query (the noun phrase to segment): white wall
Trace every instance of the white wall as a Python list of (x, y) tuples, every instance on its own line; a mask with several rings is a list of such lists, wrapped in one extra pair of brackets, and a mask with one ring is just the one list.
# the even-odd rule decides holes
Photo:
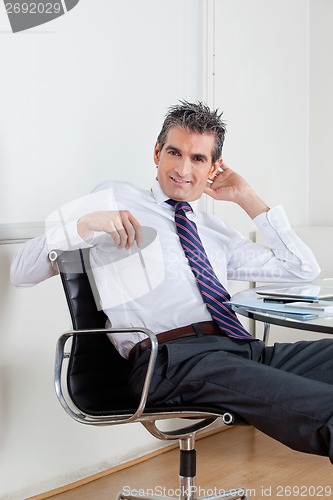
[[(155, 173), (152, 156), (154, 143), (167, 107), (182, 98), (193, 100), (201, 97), (201, 52), (202, 48), (201, 5), (199, 0), (100, 0), (96, 2), (81, 0), (73, 10), (49, 24), (14, 35), (10, 32), (3, 4), (0, 5), (0, 47), (2, 67), (0, 85), (0, 157), (1, 171), (0, 194), (0, 223), (16, 223), (41, 221), (52, 211), (63, 203), (85, 194), (96, 184), (107, 178), (131, 180), (139, 185), (148, 186)], [(53, 387), (54, 356), (56, 339), (70, 325), (59, 282), (56, 278), (30, 289), (14, 289), (9, 282), (10, 262), (18, 245), (0, 245), (0, 478), (0, 498), (19, 500), (68, 483), (148, 452), (162, 445), (138, 424), (109, 428), (95, 428), (77, 424), (68, 417), (57, 402)]]
[[(208, 73), (207, 100), (223, 110), (228, 132), (226, 138), (223, 157), (226, 163), (245, 177), (269, 205), (283, 204), (293, 224), (308, 224), (308, 159), (307, 155), (308, 123), (308, 2), (303, 0), (281, 0), (277, 1), (255, 0), (248, 1), (244, 0), (217, 0), (208, 2), (211, 22), (209, 35), (214, 37), (207, 59)], [(250, 231), (252, 227), (248, 218), (238, 207), (216, 202), (213, 208), (216, 213), (244, 232)]]
[(333, 225), (333, 198), (332, 194), (333, 176), (332, 144), (333, 122), (333, 33), (332, 29), (333, 19), (333, 3), (329, 0), (311, 0), (309, 16), (310, 22), (310, 30), (309, 34), (310, 40), (310, 90), (309, 113), (309, 164), (310, 168), (309, 185), (309, 195), (310, 223), (314, 225)]
[[(206, 77), (204, 91), (207, 102), (223, 110), (228, 129), (223, 155), (227, 164), (241, 173), (251, 183), (266, 202), (271, 206), (282, 204), (286, 210), (292, 225), (303, 226), (308, 224), (318, 226), (333, 225), (333, 197), (331, 193), (333, 182), (332, 145), (333, 123), (333, 3), (329, 0), (281, 0), (277, 1), (253, 0), (249, 2), (245, 0), (207, 0), (207, 28)], [(219, 202), (208, 201), (208, 208), (246, 234), (255, 228), (253, 224), (239, 207)]]
[[(270, 206), (281, 202), (285, 207), (293, 225), (333, 225), (333, 197), (331, 193), (333, 181), (332, 146), (333, 120), (333, 3), (329, 0), (281, 0), (277, 1), (253, 0), (249, 3), (245, 0), (208, 0), (208, 52), (206, 56), (207, 77), (205, 89), (206, 101), (223, 109), (228, 128), (224, 152), (225, 161), (245, 176)], [(210, 206), (217, 214), (226, 218), (243, 231), (249, 231), (252, 227), (247, 218), (238, 208), (215, 203)]]
[(80, 0), (77, 6), (67, 14), (49, 23), (15, 35), (10, 32), (4, 5), (0, 4), (0, 33), (1, 68), (0, 95), (0, 160), (2, 175), (0, 186), (0, 223), (44, 220), (50, 212), (66, 202), (86, 194), (98, 183), (107, 178), (132, 180), (139, 185), (146, 186), (154, 174), (153, 148), (166, 108), (182, 98), (195, 99), (201, 97), (201, 37), (200, 0), (97, 0)]

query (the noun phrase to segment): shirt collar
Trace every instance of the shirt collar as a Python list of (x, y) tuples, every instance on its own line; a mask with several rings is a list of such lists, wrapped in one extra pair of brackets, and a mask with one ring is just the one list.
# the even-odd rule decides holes
[[(155, 179), (152, 186), (151, 191), (154, 198), (157, 204), (160, 205), (164, 202), (166, 202), (169, 198), (162, 190), (159, 183), (157, 179)], [(192, 208), (193, 212), (198, 212), (199, 210), (200, 199), (189, 202)]]

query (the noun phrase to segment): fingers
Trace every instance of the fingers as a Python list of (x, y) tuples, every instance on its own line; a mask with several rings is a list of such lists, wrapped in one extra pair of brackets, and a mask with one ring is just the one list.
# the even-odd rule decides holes
[(129, 211), (125, 210), (121, 210), (119, 211), (105, 211), (93, 212), (85, 215), (79, 219), (77, 225), (78, 235), (84, 239), (96, 232), (101, 232), (109, 234), (118, 248), (125, 248), (127, 249), (133, 246), (134, 242), (140, 247), (143, 239), (141, 225)]
[(213, 191), (215, 192), (216, 190), (224, 185), (228, 177), (228, 172), (222, 171), (218, 171), (215, 176), (211, 181), (207, 183), (208, 190), (204, 191), (211, 196), (213, 196)]
[(125, 248), (127, 249), (133, 246), (134, 242), (140, 247), (142, 244), (142, 229), (140, 225), (133, 215), (128, 211), (119, 211), (117, 215), (112, 218), (111, 226), (112, 228), (109, 232), (113, 239), (116, 246), (120, 249)]
[(232, 170), (228, 166), (223, 163), (221, 168), (216, 174), (212, 181), (208, 183), (204, 191), (207, 195), (211, 196), (214, 200), (234, 201), (238, 180), (237, 180), (239, 176)]

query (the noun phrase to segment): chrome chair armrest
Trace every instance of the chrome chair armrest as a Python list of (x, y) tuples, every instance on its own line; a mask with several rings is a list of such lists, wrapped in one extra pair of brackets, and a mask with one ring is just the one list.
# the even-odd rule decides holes
[(158, 343), (157, 336), (151, 330), (143, 328), (133, 328), (121, 329), (111, 328), (109, 329), (70, 330), (62, 335), (58, 340), (56, 347), (55, 372), (55, 388), (57, 396), (64, 409), (74, 419), (83, 423), (93, 424), (95, 419), (91, 416), (86, 414), (80, 410), (72, 403), (72, 406), (75, 407), (75, 411), (68, 406), (63, 392), (61, 380), (63, 363), (64, 359), (69, 357), (69, 353), (65, 353), (65, 345), (68, 339), (76, 335), (95, 334), (119, 334), (133, 332), (139, 332), (148, 336), (151, 342), (151, 352), (141, 396), (137, 409), (130, 417), (126, 416), (114, 416), (110, 421), (110, 417), (100, 418), (96, 419), (96, 425), (110, 425), (118, 423), (129, 423), (138, 420), (142, 415), (145, 409), (150, 386), (152, 380), (158, 349)]

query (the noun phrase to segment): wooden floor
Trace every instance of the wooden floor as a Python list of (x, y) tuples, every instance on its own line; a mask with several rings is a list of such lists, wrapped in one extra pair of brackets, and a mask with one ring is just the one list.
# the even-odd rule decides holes
[[(248, 488), (248, 499), (311, 498), (333, 498), (333, 468), (327, 458), (303, 454), (293, 451), (269, 438), (251, 427), (235, 427), (197, 441), (197, 481), (198, 495), (212, 494), (219, 490), (240, 487)], [(113, 500), (121, 487), (136, 490), (149, 488), (156, 495), (177, 495), (178, 481), (178, 450), (172, 450), (163, 454), (70, 491), (53, 496), (54, 500)]]

